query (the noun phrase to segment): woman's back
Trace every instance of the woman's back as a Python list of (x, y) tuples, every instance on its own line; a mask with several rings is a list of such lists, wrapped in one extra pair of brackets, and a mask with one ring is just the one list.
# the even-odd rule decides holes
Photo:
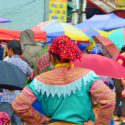
[[(91, 86), (94, 82), (95, 81), (99, 79), (93, 72), (85, 69), (77, 68), (70, 70), (66, 68), (61, 68), (57, 69), (56, 69), (47, 73), (45, 73), (37, 77), (37, 81), (38, 80), (34, 86), (34, 82), (29, 85), (34, 92), (36, 92), (36, 97), (37, 95), (38, 100), (40, 100), (45, 114), (46, 116), (50, 117), (55, 120), (61, 121), (65, 121), (78, 124), (82, 124), (87, 121), (90, 120), (94, 121), (94, 114), (92, 108), (92, 101), (90, 95), (90, 90)], [(51, 84), (51, 89), (49, 89), (49, 86), (44, 83), (42, 84), (40, 83), (39, 85), (39, 79), (41, 83), (42, 82), (47, 82), (49, 81), (50, 83), (55, 82), (55, 86), (52, 88)], [(39, 91), (39, 87), (42, 86), (42, 89), (40, 90)], [(43, 94), (39, 94), (39, 93), (41, 90)], [(53, 80), (56, 78), (57, 78), (55, 81)], [(70, 80), (70, 83), (66, 83), (69, 82)], [(46, 89), (47, 87), (47, 91)]]

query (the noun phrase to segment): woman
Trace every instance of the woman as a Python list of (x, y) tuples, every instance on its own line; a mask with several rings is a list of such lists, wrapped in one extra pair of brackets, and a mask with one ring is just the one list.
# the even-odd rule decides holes
[(34, 67), (34, 64), (35, 66), (38, 59), (38, 56), (40, 56), (40, 52), (42, 51), (42, 46), (37, 45), (34, 41), (34, 34), (32, 30), (26, 30), (22, 32), (20, 36), (20, 39), (22, 47), (24, 59), (29, 63), (31, 67)]
[[(125, 80), (123, 79), (119, 80), (115, 80), (116, 95), (116, 105), (114, 115), (115, 115), (114, 120), (122, 120), (125, 124), (125, 110), (124, 112), (125, 106), (125, 100), (124, 93), (125, 89), (124, 91), (125, 85)], [(124, 45), (121, 49), (120, 53), (116, 60), (117, 62), (125, 67), (125, 47)], [(123, 92), (123, 97), (122, 95)]]
[[(27, 86), (23, 90), (17, 97), (12, 106), (16, 113), (21, 116), (24, 121), (31, 125), (39, 125), (47, 123), (50, 125), (93, 125), (95, 121), (96, 125), (109, 125), (110, 123), (111, 117), (114, 110), (115, 102), (115, 96), (113, 92), (109, 89), (105, 85), (96, 74), (92, 71), (87, 69), (75, 67), (71, 62), (81, 58), (82, 54), (78, 48), (72, 41), (69, 37), (65, 36), (61, 36), (54, 39), (50, 48), (50, 58), (51, 62), (55, 67), (55, 69), (42, 74), (38, 76)], [(34, 109), (31, 105), (37, 99), (41, 101), (41, 106), (43, 109), (44, 114), (41, 114)], [(92, 107), (92, 97), (97, 100), (100, 106), (97, 111), (97, 115), (96, 120), (94, 114)]]

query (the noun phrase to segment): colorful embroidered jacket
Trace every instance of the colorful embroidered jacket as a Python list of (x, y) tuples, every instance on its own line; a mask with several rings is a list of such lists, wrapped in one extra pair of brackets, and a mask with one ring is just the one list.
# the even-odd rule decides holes
[[(52, 120), (58, 121), (62, 121), (75, 124), (82, 125), (86, 122), (90, 120), (94, 122), (98, 125), (109, 125), (114, 109), (115, 103), (115, 96), (113, 92), (107, 87), (105, 85), (94, 72), (86, 69), (78, 68), (72, 68), (68, 69), (67, 67), (58, 67), (57, 65), (57, 68), (51, 71), (42, 74), (38, 76), (33, 80), (31, 84), (24, 88), (22, 92), (18, 95), (12, 106), (16, 113), (20, 116), (30, 125), (41, 125), (51, 120), (49, 118)], [(41, 101), (41, 105), (44, 111), (44, 114), (41, 114), (32, 107), (33, 102), (37, 99)], [(96, 121), (95, 118), (94, 113), (92, 107), (92, 96), (98, 102), (100, 106), (96, 112)]]

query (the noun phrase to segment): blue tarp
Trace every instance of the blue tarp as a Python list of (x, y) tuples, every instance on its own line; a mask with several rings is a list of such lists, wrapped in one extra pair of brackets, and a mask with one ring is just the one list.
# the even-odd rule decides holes
[(121, 18), (116, 15), (112, 13), (110, 14), (96, 15), (80, 24), (77, 24), (76, 27), (82, 30), (92, 28), (103, 30), (107, 31), (118, 28), (125, 27), (125, 19)]

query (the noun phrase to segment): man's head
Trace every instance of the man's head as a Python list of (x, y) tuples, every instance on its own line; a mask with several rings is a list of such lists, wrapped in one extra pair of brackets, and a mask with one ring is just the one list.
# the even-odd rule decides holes
[(7, 50), (7, 52), (9, 57), (12, 57), (14, 55), (20, 55), (18, 56), (22, 55), (22, 51), (20, 42), (16, 40), (14, 40), (10, 41), (7, 45), (8, 52)]

